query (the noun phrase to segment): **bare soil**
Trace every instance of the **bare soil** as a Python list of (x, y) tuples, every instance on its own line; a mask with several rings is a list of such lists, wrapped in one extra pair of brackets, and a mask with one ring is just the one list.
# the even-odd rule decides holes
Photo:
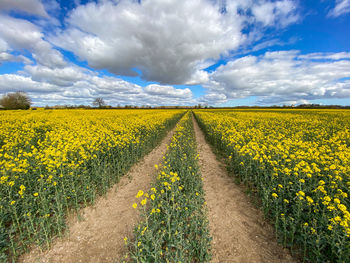
[(126, 249), (123, 240), (125, 236), (131, 237), (134, 226), (139, 220), (138, 210), (133, 208), (132, 205), (136, 200), (135, 196), (140, 189), (144, 190), (149, 189), (153, 176), (156, 172), (154, 165), (161, 163), (166, 150), (174, 131), (173, 129), (163, 140), (159, 146), (154, 149), (138, 163), (134, 165), (126, 175), (122, 178), (118, 184), (111, 188), (105, 196), (98, 198), (94, 206), (84, 208), (80, 211), (84, 220), (79, 220), (75, 217), (69, 220), (68, 224), (69, 232), (65, 237), (56, 239), (49, 250), (41, 252), (39, 248), (34, 249), (20, 258), (18, 262), (38, 262), (42, 263), (47, 262), (62, 262), (66, 263), (89, 262), (114, 262), (125, 255)]
[(254, 207), (242, 190), (239, 186), (235, 184), (233, 178), (228, 176), (225, 166), (218, 160), (206, 141), (203, 133), (200, 129), (196, 121), (194, 119), (194, 125), (200, 160), (201, 170), (203, 178), (203, 185), (205, 193), (205, 198), (207, 203), (210, 232), (213, 238), (212, 245), (212, 251), (213, 255), (212, 262), (237, 262), (242, 263), (267, 262), (271, 263), (290, 262), (296, 262), (290, 255), (288, 250), (282, 248), (276, 241), (273, 227), (266, 222), (261, 211)]

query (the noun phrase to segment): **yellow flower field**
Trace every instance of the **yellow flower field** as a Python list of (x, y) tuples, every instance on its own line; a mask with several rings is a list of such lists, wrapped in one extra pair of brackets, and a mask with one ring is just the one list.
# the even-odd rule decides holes
[(305, 259), (317, 262), (346, 262), (350, 257), (350, 203), (349, 199), (350, 179), (350, 111), (342, 110), (213, 110), (209, 111), (199, 110), (195, 111), (196, 117), (212, 143), (218, 148), (225, 153), (229, 167), (240, 180), (259, 196), (265, 213), (275, 222), (276, 230), (280, 239), (284, 244), (303, 252)]
[(62, 233), (65, 227), (65, 216), (68, 211), (94, 201), (96, 195), (102, 194), (125, 173), (128, 168), (147, 152), (151, 150), (185, 112), (180, 110), (41, 110), (39, 111), (6, 111), (0, 112), (0, 196), (0, 260), (6, 260), (8, 255), (14, 258), (33, 242), (39, 245), (48, 244), (51, 236)]

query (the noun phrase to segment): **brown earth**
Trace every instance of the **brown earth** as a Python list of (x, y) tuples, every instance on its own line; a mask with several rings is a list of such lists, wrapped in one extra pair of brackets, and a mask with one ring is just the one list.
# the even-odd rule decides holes
[(174, 131), (174, 129), (164, 138), (160, 145), (153, 150), (138, 163), (134, 165), (126, 175), (121, 179), (119, 183), (112, 187), (104, 197), (100, 197), (92, 207), (87, 207), (81, 210), (83, 221), (77, 219), (76, 217), (68, 222), (69, 232), (65, 237), (56, 239), (49, 250), (41, 252), (39, 248), (34, 249), (20, 258), (18, 262), (36, 262), (40, 263), (49, 262), (62, 262), (66, 263), (89, 262), (114, 262), (124, 256), (126, 252), (123, 237), (132, 235), (133, 227), (138, 221), (139, 217), (138, 210), (133, 208), (132, 205), (136, 199), (135, 197), (139, 189), (149, 189), (153, 176), (156, 172), (154, 165), (161, 163), (166, 150)]
[(203, 184), (208, 210), (208, 214), (210, 233), (213, 238), (212, 245), (212, 251), (213, 255), (212, 262), (237, 262), (242, 263), (267, 262), (271, 263), (278, 262), (296, 262), (290, 255), (287, 250), (278, 245), (275, 238), (273, 228), (264, 220), (262, 212), (254, 207), (239, 186), (234, 183), (233, 178), (228, 176), (225, 166), (221, 162), (217, 160), (215, 155), (206, 141), (203, 133), (200, 129), (196, 121), (194, 119), (194, 125), (200, 160), (201, 170), (203, 178)]
[[(18, 262), (63, 262), (67, 263), (74, 262), (112, 262), (123, 257), (126, 251), (123, 238), (132, 236), (133, 225), (138, 222), (139, 218), (137, 209), (132, 208), (132, 204), (135, 200), (135, 196), (140, 189), (148, 189), (152, 180), (152, 175), (156, 173), (154, 165), (160, 163), (166, 150), (166, 144), (170, 142), (173, 131), (171, 131), (157, 148), (156, 148), (141, 161), (132, 167), (128, 174), (123, 177), (118, 184), (109, 190), (106, 196), (99, 198), (94, 206), (85, 208), (81, 210), (83, 221), (79, 221), (76, 217), (68, 221), (69, 233), (63, 238), (58, 238), (52, 243), (52, 247), (48, 250), (43, 252), (36, 248), (21, 257)], [(213, 257), (212, 262), (237, 262), (241, 263), (268, 262), (296, 262), (290, 255), (288, 251), (276, 243), (273, 228), (264, 219), (262, 213), (251, 204), (248, 197), (244, 194), (240, 187), (235, 184), (232, 177), (229, 177), (223, 164), (218, 160), (205, 140), (204, 136), (195, 120), (194, 125), (200, 158), (201, 170), (203, 177), (204, 188), (208, 211), (208, 216), (211, 236), (213, 237), (212, 246)]]

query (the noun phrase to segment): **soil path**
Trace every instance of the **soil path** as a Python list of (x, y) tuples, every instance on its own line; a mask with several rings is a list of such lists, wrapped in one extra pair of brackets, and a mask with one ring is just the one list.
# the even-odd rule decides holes
[(83, 221), (79, 221), (76, 217), (68, 223), (69, 229), (69, 233), (63, 238), (55, 240), (49, 250), (42, 252), (37, 248), (20, 258), (18, 262), (62, 262), (66, 263), (89, 262), (99, 263), (112, 262), (123, 257), (126, 253), (123, 237), (132, 235), (133, 227), (138, 221), (139, 217), (138, 210), (133, 208), (132, 205), (135, 201), (135, 197), (139, 189), (145, 190), (149, 188), (153, 177), (156, 172), (154, 165), (161, 163), (169, 142), (174, 132), (174, 129), (167, 134), (160, 145), (131, 168), (128, 173), (121, 178), (120, 182), (110, 189), (105, 197), (100, 197), (92, 207), (87, 207), (81, 210)]
[(210, 231), (212, 238), (212, 249), (213, 255), (212, 262), (237, 262), (242, 263), (267, 262), (271, 263), (290, 262), (295, 262), (288, 252), (276, 243), (273, 228), (265, 222), (261, 211), (257, 209), (249, 202), (248, 198), (234, 182), (232, 177), (229, 177), (224, 165), (218, 160), (206, 141), (203, 133), (195, 120), (193, 120), (200, 159), (201, 171), (203, 178), (203, 184), (208, 210), (208, 215)]

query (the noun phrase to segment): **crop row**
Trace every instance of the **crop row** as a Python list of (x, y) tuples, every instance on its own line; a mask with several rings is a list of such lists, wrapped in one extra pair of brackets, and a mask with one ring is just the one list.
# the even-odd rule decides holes
[(112, 110), (90, 111), (56, 111), (50, 111), (24, 112), (8, 111), (0, 116), (0, 261), (14, 259), (30, 245), (34, 243), (40, 246), (48, 246), (52, 236), (62, 234), (66, 227), (65, 222), (67, 212), (78, 209), (95, 200), (96, 195), (101, 195), (125, 173), (131, 165), (155, 146), (184, 113), (183, 111)]
[(134, 237), (129, 241), (125, 238), (129, 248), (129, 260), (136, 262), (208, 262), (210, 259), (210, 242), (211, 240), (208, 229), (208, 222), (206, 216), (206, 207), (203, 195), (202, 182), (198, 164), (198, 156), (197, 154), (191, 113), (187, 113), (179, 123), (168, 147), (163, 164), (158, 167), (159, 171), (155, 181), (151, 189), (147, 192), (139, 191), (136, 197), (137, 201), (133, 204), (134, 208), (140, 207), (142, 215), (142, 221), (134, 228)]
[(350, 167), (350, 113), (345, 111), (296, 111), (292, 113), (285, 111), (235, 111), (196, 111), (195, 114), (209, 141), (226, 156), (229, 167), (238, 179), (250, 187), (260, 198), (265, 214), (274, 221), (279, 240), (285, 245), (293, 248), (301, 253), (304, 259), (316, 262), (350, 262), (350, 214), (348, 210), (350, 204), (348, 195), (350, 186), (350, 179), (349, 175)]

